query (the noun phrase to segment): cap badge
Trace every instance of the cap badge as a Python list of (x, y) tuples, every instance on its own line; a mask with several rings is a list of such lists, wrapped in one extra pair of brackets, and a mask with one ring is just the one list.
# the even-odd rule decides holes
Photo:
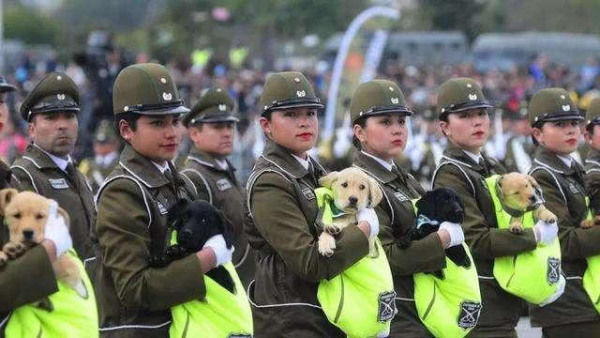
[(218, 106), (218, 110), (221, 111), (225, 111), (227, 107), (226, 106), (225, 104), (219, 104)]
[(59, 81), (62, 80), (62, 76), (59, 75), (55, 78)]
[(472, 84), (470, 83), (468, 83), (466, 84), (467, 88), (472, 88)]
[(221, 88), (217, 88), (216, 90), (217, 92), (221, 92), (222, 91)]
[(475, 94), (469, 94), (468, 96), (469, 100), (473, 101), (477, 100), (477, 95)]
[(399, 103), (399, 99), (397, 97), (393, 97), (390, 99), (392, 104), (397, 104)]
[(170, 93), (163, 92), (162, 96), (165, 101), (169, 101), (172, 100), (172, 94)]
[(297, 91), (296, 93), (298, 97), (305, 97), (306, 95), (306, 94), (305, 90), (301, 90), (303, 91)]
[(163, 76), (160, 80), (161, 83), (166, 84), (167, 82), (167, 81)]
[(294, 80), (294, 82), (299, 83), (302, 81), (297, 77), (295, 77)]
[(566, 104), (568, 105), (562, 105), (562, 110), (566, 112), (566, 111), (570, 111), (571, 108), (570, 105)]
[(57, 99), (63, 101), (61, 100), (65, 100), (65, 94), (57, 94)]

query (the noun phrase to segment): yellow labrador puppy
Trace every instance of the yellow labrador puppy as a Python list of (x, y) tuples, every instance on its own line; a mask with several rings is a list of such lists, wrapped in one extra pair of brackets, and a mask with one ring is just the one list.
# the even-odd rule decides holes
[[(336, 248), (334, 235), (338, 233), (344, 228), (351, 225), (357, 225), (357, 219), (356, 215), (362, 208), (373, 208), (381, 202), (383, 194), (377, 182), (359, 169), (351, 167), (338, 172), (332, 172), (327, 175), (320, 178), (319, 183), (321, 186), (331, 189), (333, 194), (334, 216), (332, 224), (324, 225), (324, 231), (319, 235), (318, 248), (319, 252), (324, 256), (331, 256)], [(371, 256), (375, 255), (374, 239), (370, 237), (369, 242)]]

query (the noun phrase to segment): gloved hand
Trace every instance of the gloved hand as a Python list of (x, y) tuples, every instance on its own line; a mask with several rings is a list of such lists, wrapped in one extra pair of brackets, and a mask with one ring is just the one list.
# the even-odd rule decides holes
[(446, 230), (450, 236), (450, 244), (447, 246), (450, 247), (461, 245), (464, 241), (464, 233), (462, 228), (460, 224), (451, 222), (442, 222), (439, 228), (439, 230)]
[(373, 208), (364, 208), (359, 210), (357, 214), (357, 218), (358, 222), (365, 221), (369, 224), (370, 230), (369, 239), (377, 236), (379, 232), (379, 221), (376, 213)]
[(216, 267), (220, 266), (232, 260), (232, 255), (234, 251), (234, 246), (232, 245), (230, 249), (227, 248), (226, 243), (222, 235), (220, 234), (210, 237), (206, 242), (203, 247), (203, 249), (207, 248), (211, 248), (215, 254), (216, 262)]
[(52, 201), (49, 208), (49, 212), (47, 220), (45, 227), (45, 238), (53, 242), (56, 248), (56, 256), (58, 257), (67, 251), (72, 248), (73, 244), (69, 231), (65, 223), (64, 219), (58, 212), (58, 204), (54, 201)]
[(553, 302), (561, 296), (564, 292), (565, 287), (566, 285), (566, 281), (563, 275), (561, 274), (558, 281), (557, 290), (554, 294), (547, 299), (542, 302), (539, 306), (542, 307), (549, 304)]
[(534, 227), (534, 232), (535, 238), (537, 243), (542, 243), (546, 245), (552, 244), (557, 237), (558, 233), (558, 227), (556, 222), (552, 223), (547, 223), (543, 221), (538, 221)]

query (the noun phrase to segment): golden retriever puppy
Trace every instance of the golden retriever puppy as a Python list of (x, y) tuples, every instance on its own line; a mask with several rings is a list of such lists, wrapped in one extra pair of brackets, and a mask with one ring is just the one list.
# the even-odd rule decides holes
[[(50, 203), (57, 203), (36, 193), (27, 191), (19, 192), (14, 188), (0, 190), (0, 212), (4, 217), (4, 221), (8, 228), (9, 232), (9, 242), (4, 245), (0, 259), (0, 264), (3, 264), (9, 258), (13, 259), (32, 246), (39, 243), (44, 239), (45, 233), (45, 226), (49, 215)], [(70, 256), (63, 254), (54, 261), (53, 266), (57, 279), (62, 281), (72, 288), (83, 297), (87, 297), (87, 293), (77, 266)], [(58, 214), (63, 217), (67, 226), (69, 226), (69, 216), (63, 208), (57, 208)]]
[(511, 216), (509, 230), (514, 233), (519, 233), (523, 231), (522, 221), (524, 212), (533, 211), (535, 220), (541, 220), (548, 223), (553, 223), (557, 221), (557, 216), (544, 207), (541, 193), (541, 189), (533, 177), (516, 172), (512, 172), (501, 176), (498, 182), (498, 194), (503, 207)]
[[(334, 216), (333, 223), (324, 225), (324, 231), (320, 234), (318, 242), (318, 251), (324, 256), (331, 256), (336, 248), (334, 235), (338, 234), (342, 229), (350, 225), (357, 225), (357, 219), (356, 215), (358, 211), (364, 208), (374, 208), (383, 199), (383, 194), (377, 182), (359, 169), (351, 167), (338, 172), (332, 172), (327, 175), (320, 178), (319, 183), (322, 186), (331, 189), (333, 196)], [(370, 237), (369, 242), (371, 256), (375, 255), (374, 239)]]

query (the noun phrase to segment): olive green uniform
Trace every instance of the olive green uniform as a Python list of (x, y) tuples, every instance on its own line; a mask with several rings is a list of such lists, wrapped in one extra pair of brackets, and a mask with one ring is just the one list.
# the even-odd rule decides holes
[(600, 215), (600, 151), (594, 149), (590, 149), (587, 157), (585, 161), (585, 185), (586, 193), (589, 197), (590, 201), (590, 208), (594, 215)]
[(238, 181), (235, 175), (235, 169), (229, 161), (227, 161), (228, 168), (224, 169), (216, 162), (214, 157), (206, 153), (195, 150), (194, 149), (187, 159), (185, 167), (180, 173), (192, 181), (198, 193), (199, 198), (207, 201), (223, 212), (233, 228), (235, 235), (235, 240), (234, 244), (235, 248), (232, 261), (240, 278), (246, 287), (254, 277), (254, 258), (243, 231), (243, 221), (245, 197), (245, 190)]
[(16, 160), (11, 167), (18, 184), (19, 190), (27, 190), (36, 192), (48, 198), (56, 200), (61, 207), (66, 210), (70, 218), (70, 231), (73, 241), (73, 247), (85, 265), (89, 275), (93, 280), (95, 268), (95, 236), (92, 229), (96, 219), (96, 211), (92, 192), (83, 175), (77, 169), (73, 170), (74, 175), (68, 173), (59, 168), (51, 158), (35, 144), (30, 144), (22, 157)]
[(378, 181), (384, 193), (384, 200), (376, 207), (376, 212), (380, 221), (380, 229), (379, 236), (387, 256), (394, 279), (394, 283), (396, 294), (396, 306), (399, 312), (393, 319), (390, 332), (391, 337), (430, 337), (431, 335), (420, 320), (415, 306), (413, 274), (420, 272), (432, 272), (444, 268), (446, 263), (444, 249), (440, 240), (435, 232), (420, 240), (412, 241), (410, 246), (405, 249), (398, 246), (398, 241), (412, 229), (415, 223), (415, 213), (412, 202), (413, 199), (417, 199), (425, 192), (414, 178), (404, 170), (399, 167), (397, 172), (390, 172), (375, 160), (361, 152), (355, 155), (354, 165), (362, 170)]
[(171, 320), (170, 307), (194, 299), (203, 299), (205, 292), (204, 283), (199, 260), (194, 253), (163, 268), (150, 268), (147, 261), (150, 256), (162, 253), (168, 245), (167, 212), (179, 197), (192, 198), (193, 187), (186, 189), (179, 184), (169, 181), (151, 161), (140, 155), (127, 145), (121, 154), (120, 163), (108, 177), (98, 196), (98, 220), (96, 224), (102, 262), (97, 283), (97, 298), (100, 309), (101, 333), (103, 337), (167, 337)]
[(358, 227), (346, 227), (336, 238), (336, 250), (332, 257), (326, 257), (319, 254), (317, 244), (320, 231), (316, 224), (318, 209), (314, 192), (316, 181), (325, 172), (315, 160), (310, 160), (315, 169), (314, 177), (284, 148), (268, 140), (265, 150), (256, 163), (248, 183), (248, 208), (251, 214), (244, 225), (250, 244), (255, 251), (256, 263), (255, 281), (249, 288), (249, 297), (253, 306), (255, 337), (343, 337), (343, 333), (327, 320), (317, 301), (317, 290), (320, 279), (330, 279), (343, 271), (368, 253), (368, 240)]
[(79, 163), (78, 168), (80, 172), (84, 175), (93, 192), (96, 193), (106, 178), (112, 171), (118, 163), (119, 158), (119, 154), (117, 152), (115, 158), (108, 163), (104, 163), (100, 164), (93, 158), (88, 158), (84, 159)]
[(493, 276), (493, 258), (514, 255), (535, 249), (536, 243), (532, 229), (527, 229), (520, 235), (514, 234), (506, 229), (498, 229), (492, 200), (485, 183), (484, 179), (492, 175), (505, 173), (504, 168), (493, 159), (485, 157), (485, 168), (478, 164), (463, 151), (453, 145), (449, 145), (433, 178), (433, 188), (445, 187), (453, 189), (461, 198), (464, 204), (465, 212), (465, 218), (462, 224), (465, 235), (465, 241), (470, 247), (480, 280), (480, 287), (483, 305), (478, 324), (469, 336), (474, 337), (506, 337), (515, 336), (515, 328), (519, 319), (522, 303), (521, 299), (510, 294), (503, 290)]
[(531, 137), (525, 136), (511, 136), (507, 142), (506, 153), (503, 163), (508, 172), (516, 172), (527, 173), (531, 166), (532, 162), (532, 157), (536, 148), (531, 140)]

